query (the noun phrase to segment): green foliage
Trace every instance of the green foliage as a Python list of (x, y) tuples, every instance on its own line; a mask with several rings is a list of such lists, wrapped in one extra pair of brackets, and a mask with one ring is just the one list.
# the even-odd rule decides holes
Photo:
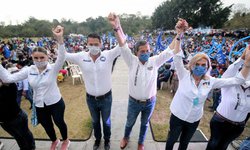
[(233, 18), (225, 23), (224, 28), (231, 29), (250, 29), (250, 9), (248, 12), (240, 11), (235, 12), (235, 15), (234, 13)]
[[(94, 18), (96, 19), (89, 17), (91, 18), (86, 19), (86, 21), (79, 23), (71, 20), (67, 20), (63, 18), (60, 22), (56, 19), (55, 19), (51, 22), (47, 20), (39, 20), (33, 17), (31, 17), (25, 22), (21, 25), (12, 25), (4, 26), (4, 23), (0, 23), (0, 37), (33, 37), (52, 36), (51, 29), (59, 24), (65, 27), (65, 35), (67, 35), (71, 33), (84, 34), (84, 35), (95, 32), (96, 33), (107, 33), (111, 31), (112, 33), (112, 29), (108, 22), (107, 18), (99, 16), (100, 17)], [(133, 34), (137, 34), (139, 31), (144, 30), (151, 28), (151, 20), (150, 18), (146, 16), (141, 16), (139, 12), (138, 14), (134, 15), (135, 14), (122, 14), (120, 17), (121, 22), (123, 27), (124, 27), (124, 32), (128, 33), (129, 35)]]
[(152, 25), (157, 28), (161, 28), (174, 29), (175, 23), (176, 23), (178, 18), (185, 18), (193, 28), (211, 26), (209, 27), (217, 28), (221, 28), (223, 25), (227, 20), (231, 11), (231, 9), (232, 5), (228, 7), (222, 8), (223, 3), (219, 0), (211, 0), (207, 1), (199, 0), (169, 0), (171, 1), (167, 1), (163, 2), (159, 7), (158, 6), (152, 16)]

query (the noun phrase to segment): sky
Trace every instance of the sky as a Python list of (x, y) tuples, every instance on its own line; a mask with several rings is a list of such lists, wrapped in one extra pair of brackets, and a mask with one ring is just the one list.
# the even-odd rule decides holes
[[(15, 24), (19, 24), (25, 21), (31, 16), (37, 19), (43, 19), (51, 21), (54, 19), (61, 20), (62, 18), (69, 19), (79, 22), (85, 21), (88, 17), (97, 18), (99, 15), (104, 17), (108, 16), (109, 12), (114, 12), (117, 14), (124, 14), (122, 13), (131, 14), (135, 14), (139, 12), (143, 15), (151, 16), (154, 11), (160, 4), (167, 0), (69, 0), (65, 1), (59, 0), (4, 0), (1, 1), (0, 18), (0, 22), (5, 22), (5, 25), (10, 24), (14, 25)], [(250, 8), (250, 0), (238, 0), (235, 2), (235, 0), (222, 0), (222, 1), (226, 7), (234, 3), (237, 3), (245, 4), (247, 8)]]

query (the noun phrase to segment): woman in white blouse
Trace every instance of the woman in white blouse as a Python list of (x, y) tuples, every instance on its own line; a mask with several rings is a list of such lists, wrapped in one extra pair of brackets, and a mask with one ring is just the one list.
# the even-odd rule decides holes
[[(226, 150), (229, 144), (235, 139), (240, 136), (244, 129), (246, 123), (248, 119), (248, 116), (250, 112), (250, 76), (248, 76), (247, 80), (244, 84), (235, 86), (231, 86), (225, 87), (221, 89), (222, 95), (221, 102), (217, 108), (216, 112), (212, 118), (210, 122), (211, 136), (207, 146), (207, 150)], [(236, 61), (230, 65), (221, 78), (228, 78), (233, 77), (237, 74), (244, 63), (245, 57), (245, 52), (249, 50), (249, 46), (241, 57)]]
[(54, 65), (48, 64), (48, 55), (46, 50), (42, 47), (37, 47), (33, 50), (32, 55), (33, 61), (35, 65), (32, 65), (23, 69), (17, 73), (11, 74), (4, 68), (0, 64), (0, 77), (4, 83), (9, 83), (16, 82), (27, 78), (33, 90), (33, 98), (37, 113), (38, 121), (42, 125), (46, 132), (52, 142), (50, 150), (54, 150), (59, 144), (61, 140), (57, 139), (53, 125), (53, 121), (59, 129), (61, 133), (63, 140), (62, 144), (61, 149), (67, 149), (70, 143), (68, 139), (67, 130), (67, 126), (64, 120), (65, 105), (58, 87), (57, 84), (57, 76), (59, 71), (62, 67), (65, 59), (65, 49), (63, 41), (63, 28), (60, 26), (58, 26), (52, 31), (58, 42), (59, 55)]
[[(188, 69), (185, 68), (183, 63), (182, 56), (181, 52), (174, 56), (174, 63), (178, 77), (179, 81), (179, 86), (170, 106), (171, 113), (170, 124), (170, 128), (166, 144), (166, 150), (172, 150), (174, 145), (180, 135), (180, 141), (179, 150), (186, 150), (188, 146), (190, 140), (197, 128), (200, 120), (203, 114), (204, 103), (211, 89), (223, 87), (233, 85), (240, 85), (244, 83), (249, 71), (250, 63), (250, 50), (247, 50), (245, 64), (242, 69), (241, 72), (234, 77), (225, 79), (226, 78), (215, 78), (208, 75), (207, 72), (209, 72), (210, 66), (210, 61), (209, 57), (205, 54), (201, 53), (195, 55), (190, 61), (188, 65)], [(178, 40), (176, 40), (175, 49), (179, 49), (180, 45)]]

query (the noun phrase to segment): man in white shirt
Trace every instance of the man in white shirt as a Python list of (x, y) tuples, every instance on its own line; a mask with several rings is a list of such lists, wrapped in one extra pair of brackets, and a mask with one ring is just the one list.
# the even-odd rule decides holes
[[(141, 122), (139, 138), (138, 143), (138, 150), (144, 150), (144, 142), (146, 135), (150, 118), (153, 112), (155, 105), (156, 100), (157, 84), (157, 76), (159, 67), (172, 57), (176, 50), (172, 51), (173, 47), (173, 43), (175, 42), (176, 38), (175, 38), (168, 48), (159, 54), (152, 57), (150, 57), (150, 53), (151, 53), (149, 44), (145, 41), (138, 41), (135, 46), (135, 56), (131, 51), (126, 44), (122, 49), (121, 53), (125, 61), (129, 68), (129, 95), (128, 110), (127, 119), (124, 136), (120, 144), (120, 148), (123, 149), (127, 146), (131, 131), (139, 113), (141, 113)], [(176, 24), (180, 25), (180, 21)]]
[(121, 32), (119, 28), (120, 24), (119, 19), (116, 15), (111, 13), (109, 16), (109, 21), (113, 28), (115, 34), (118, 39), (119, 46), (114, 48), (108, 51), (101, 51), (102, 44), (100, 36), (96, 34), (89, 34), (87, 38), (87, 48), (90, 50), (87, 52), (83, 51), (78, 53), (66, 53), (66, 60), (70, 61), (76, 64), (80, 67), (85, 84), (86, 92), (86, 97), (89, 110), (91, 114), (94, 131), (94, 135), (96, 139), (93, 148), (94, 150), (98, 149), (102, 137), (100, 121), (100, 117), (102, 117), (103, 123), (103, 128), (105, 144), (104, 145), (105, 150), (110, 150), (111, 122), (111, 117), (110, 119), (112, 101), (111, 82), (111, 75), (113, 62), (116, 57), (120, 55), (120, 48), (118, 47), (125, 42), (120, 41), (123, 40)]

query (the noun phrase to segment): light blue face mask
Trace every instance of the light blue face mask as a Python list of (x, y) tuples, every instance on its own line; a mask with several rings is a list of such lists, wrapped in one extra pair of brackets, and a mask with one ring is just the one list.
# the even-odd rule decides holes
[(147, 62), (150, 56), (150, 53), (142, 53), (141, 55), (140, 53), (139, 60), (142, 62)]
[(207, 72), (206, 67), (202, 66), (195, 66), (192, 70), (193, 74), (196, 76), (201, 77), (202, 76)]

